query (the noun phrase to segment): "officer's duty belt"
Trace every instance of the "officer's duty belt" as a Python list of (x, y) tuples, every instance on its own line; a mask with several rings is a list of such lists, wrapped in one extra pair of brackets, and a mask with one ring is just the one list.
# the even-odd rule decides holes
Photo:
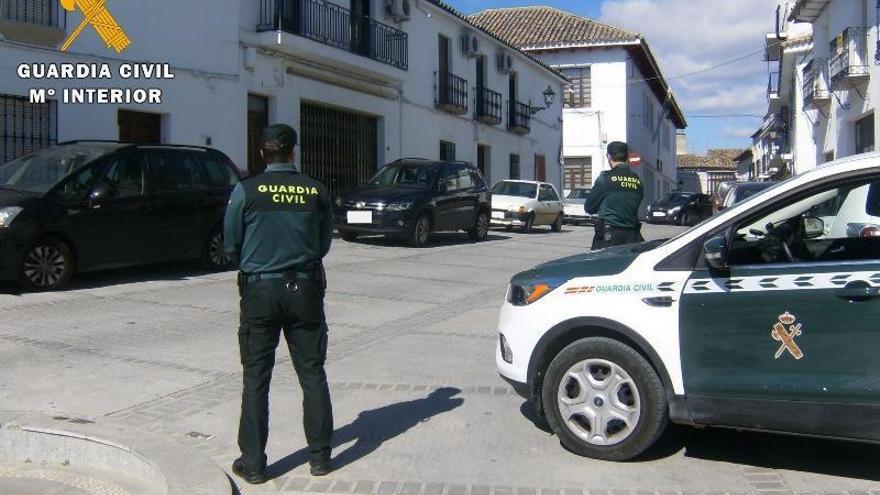
[(295, 274), (297, 279), (304, 279), (313, 280), (314, 275), (310, 272), (300, 271), (291, 271), (280, 273), (260, 273), (247, 275), (244, 279), (246, 283), (253, 283), (261, 280), (278, 279), (283, 279), (292, 275)]

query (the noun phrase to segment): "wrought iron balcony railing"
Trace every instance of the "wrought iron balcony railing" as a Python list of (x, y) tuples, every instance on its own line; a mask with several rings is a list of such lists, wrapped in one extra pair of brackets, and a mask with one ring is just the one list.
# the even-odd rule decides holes
[(468, 111), (468, 81), (452, 73), (451, 72), (436, 72), (436, 93), (435, 98), (436, 106), (441, 109), (448, 112), (461, 115)]
[(828, 65), (825, 59), (814, 59), (804, 68), (803, 75), (803, 87), (802, 85), (804, 106), (825, 101), (830, 99), (828, 75)]
[(510, 102), (508, 128), (512, 131), (521, 134), (528, 134), (530, 131), (530, 125), (531, 107), (527, 104), (512, 100)]
[(280, 30), (354, 53), (404, 70), (408, 69), (408, 37), (407, 33), (366, 16), (355, 15), (349, 10), (325, 0), (261, 0), (261, 20), (256, 30), (260, 32)]
[(836, 84), (845, 78), (862, 77), (869, 75), (868, 43), (868, 28), (855, 28), (851, 27), (846, 29), (842, 35), (843, 46), (831, 58), (829, 64), (829, 71), (832, 84)]
[(59, 4), (58, 0), (5, 0), (0, 2), (0, 19), (5, 20), (30, 24), (40, 25), (50, 27), (60, 27), (62, 16), (60, 15)]
[(476, 89), (476, 114), (475, 118), (479, 121), (491, 125), (496, 125), (502, 123), (502, 95), (499, 93), (484, 87)]

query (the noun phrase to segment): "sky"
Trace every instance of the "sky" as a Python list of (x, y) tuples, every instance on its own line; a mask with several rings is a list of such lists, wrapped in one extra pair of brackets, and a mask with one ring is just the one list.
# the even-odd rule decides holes
[[(767, 0), (462, 0), (446, 0), (467, 15), (489, 8), (537, 5), (548, 5), (644, 35), (686, 116), (687, 149), (688, 153), (703, 153), (709, 148), (747, 148), (751, 142), (750, 137), (758, 128), (766, 111), (767, 63), (763, 61), (764, 35), (774, 30), (776, 2)], [(713, 67), (736, 59), (740, 60), (706, 72), (681, 78), (677, 76)], [(749, 115), (753, 117), (704, 118), (705, 115)]]

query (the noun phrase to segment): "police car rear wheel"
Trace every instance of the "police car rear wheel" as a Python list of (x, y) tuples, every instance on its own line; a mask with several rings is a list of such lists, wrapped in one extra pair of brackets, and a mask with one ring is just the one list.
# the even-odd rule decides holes
[(666, 397), (662, 383), (651, 365), (636, 350), (618, 341), (599, 337), (583, 339), (569, 345), (554, 358), (546, 374), (542, 392), (542, 399), (550, 426), (567, 449), (587, 457), (618, 461), (631, 459), (639, 455), (656, 442), (668, 422)]
[(72, 253), (65, 243), (53, 238), (44, 238), (35, 242), (26, 253), (20, 268), (18, 282), (24, 289), (34, 291), (51, 291), (63, 288), (71, 280), (74, 270), (74, 261)]

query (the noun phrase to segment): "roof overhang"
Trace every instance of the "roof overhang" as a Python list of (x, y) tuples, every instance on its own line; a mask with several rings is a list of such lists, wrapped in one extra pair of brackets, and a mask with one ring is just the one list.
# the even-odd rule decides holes
[(576, 43), (564, 42), (523, 47), (523, 50), (530, 52), (548, 50), (571, 49), (623, 48), (628, 51), (657, 98), (661, 103), (666, 101), (668, 95), (671, 117), (677, 129), (684, 129), (688, 126), (684, 115), (661, 72), (656, 60), (644, 38), (633, 41), (609, 41)]
[(808, 22), (811, 23), (815, 21), (831, 0), (797, 0), (789, 16), (789, 20), (794, 21)]

